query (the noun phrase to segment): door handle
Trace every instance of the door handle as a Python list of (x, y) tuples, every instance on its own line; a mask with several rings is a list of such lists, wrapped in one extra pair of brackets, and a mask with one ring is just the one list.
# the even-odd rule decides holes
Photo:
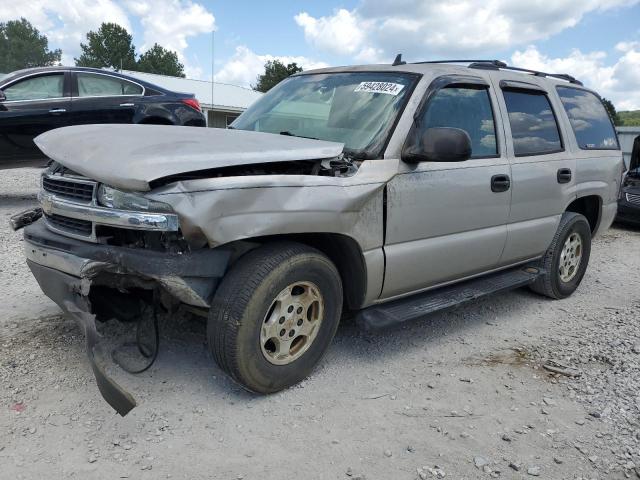
[(54, 114), (58, 114), (67, 112), (65, 111), (67, 110), (63, 108), (59, 108), (57, 109), (53, 109), (49, 110), (49, 113)]
[(122, 103), (118, 106), (123, 107), (133, 107), (134, 105), (134, 103)]
[(503, 174), (499, 175), (494, 175), (491, 179), (491, 188), (492, 192), (496, 192), (496, 193), (508, 191), (510, 188), (510, 176)]
[(571, 182), (572, 178), (572, 173), (571, 169), (567, 168), (562, 168), (557, 171), (557, 182), (560, 184), (565, 184)]

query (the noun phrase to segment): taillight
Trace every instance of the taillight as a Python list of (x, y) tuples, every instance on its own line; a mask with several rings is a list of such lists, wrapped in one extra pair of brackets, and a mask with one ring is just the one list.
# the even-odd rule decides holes
[(180, 100), (186, 105), (200, 112), (202, 111), (199, 103), (197, 99), (193, 98), (186, 98), (188, 99), (184, 99)]

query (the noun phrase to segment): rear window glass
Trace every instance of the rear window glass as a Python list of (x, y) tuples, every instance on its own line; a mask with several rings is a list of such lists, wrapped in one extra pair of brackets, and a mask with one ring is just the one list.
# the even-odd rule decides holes
[(577, 140), (580, 149), (618, 149), (618, 143), (612, 122), (601, 100), (591, 92), (574, 88), (562, 87), (556, 87), (568, 116)]
[(518, 156), (543, 154), (562, 150), (562, 144), (557, 123), (550, 102), (543, 92), (518, 90), (504, 90), (503, 93), (508, 112), (514, 147), (514, 153)]

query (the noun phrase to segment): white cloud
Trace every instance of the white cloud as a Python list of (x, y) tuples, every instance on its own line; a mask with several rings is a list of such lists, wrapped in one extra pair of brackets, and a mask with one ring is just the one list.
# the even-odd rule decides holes
[(611, 100), (618, 110), (625, 110), (640, 109), (640, 48), (640, 44), (632, 42), (624, 42), (623, 55), (610, 65), (605, 64), (608, 55), (604, 52), (600, 51), (585, 53), (575, 49), (566, 57), (560, 58), (553, 58), (540, 52), (535, 46), (529, 46), (523, 51), (517, 51), (511, 56), (512, 65), (554, 73), (568, 73), (584, 82), (586, 86), (595, 90), (601, 95)]
[(118, 3), (112, 0), (31, 0), (27, 2), (19, 2), (7, 0), (0, 0), (0, 21), (14, 20), (23, 17), (29, 21), (44, 34), (48, 37), (50, 48), (61, 48), (63, 51), (62, 64), (74, 64), (73, 58), (80, 55), (80, 43), (86, 41), (86, 33), (91, 30), (95, 30), (104, 22), (110, 22), (117, 23), (131, 32), (131, 25), (125, 12)]
[(245, 46), (237, 46), (234, 54), (215, 75), (215, 81), (245, 86), (249, 86), (256, 83), (256, 79), (259, 74), (264, 73), (264, 64), (269, 61), (278, 60), (285, 64), (296, 62), (304, 70), (326, 67), (327, 63), (314, 61), (305, 57), (299, 56), (276, 56), (268, 54), (260, 55), (251, 50)]
[(364, 22), (359, 21), (355, 14), (345, 9), (339, 9), (333, 16), (327, 17), (314, 18), (304, 11), (294, 17), (296, 23), (303, 28), (305, 37), (308, 42), (317, 47), (335, 54), (355, 54), (361, 47), (365, 39)]
[(215, 16), (202, 5), (188, 0), (126, 0), (126, 5), (130, 12), (136, 16), (140, 17), (140, 22), (143, 28), (143, 43), (139, 46), (140, 53), (145, 51), (157, 43), (168, 49), (176, 52), (181, 62), (185, 64), (185, 72), (188, 77), (200, 78), (203, 72), (200, 67), (191, 64), (185, 54), (188, 44), (187, 38), (215, 30)]
[(350, 55), (356, 57), (363, 52), (377, 51), (376, 57), (384, 57), (389, 62), (397, 52), (403, 52), (407, 58), (422, 59), (446, 56), (469, 55), (490, 51), (502, 50), (549, 37), (577, 24), (586, 13), (625, 7), (638, 3), (638, 0), (557, 0), (553, 2), (546, 0), (530, 0), (526, 2), (515, 2), (511, 0), (492, 0), (480, 3), (473, 0), (434, 0), (430, 1), (420, 0), (362, 0), (359, 6), (352, 10), (340, 9), (331, 15), (317, 18), (303, 12), (295, 16), (295, 21), (303, 30), (307, 42), (320, 49), (333, 53)]

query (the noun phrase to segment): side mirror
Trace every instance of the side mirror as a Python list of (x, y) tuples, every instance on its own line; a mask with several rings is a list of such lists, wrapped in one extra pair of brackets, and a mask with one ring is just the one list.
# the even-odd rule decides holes
[(6, 100), (6, 96), (2, 90), (0, 90), (0, 102), (1, 102)]
[(410, 163), (415, 163), (424, 161), (443, 162), (458, 162), (467, 160), (471, 157), (472, 151), (471, 140), (467, 132), (461, 129), (446, 127), (435, 127), (424, 130), (416, 129), (410, 134), (410, 138), (408, 143), (403, 150), (402, 157), (403, 161)]

